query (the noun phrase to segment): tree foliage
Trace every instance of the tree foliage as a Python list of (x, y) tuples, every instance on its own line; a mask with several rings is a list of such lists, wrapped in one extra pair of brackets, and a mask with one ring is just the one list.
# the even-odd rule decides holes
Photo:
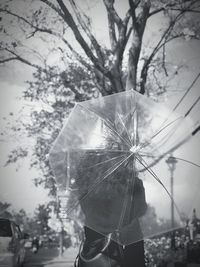
[(10, 204), (6, 202), (0, 202), (0, 217), (5, 218), (6, 218), (10, 219), (12, 216), (11, 212), (10, 211), (11, 204)]
[(42, 235), (46, 233), (49, 228), (48, 223), (49, 216), (50, 210), (48, 206), (49, 205), (41, 204), (39, 205), (38, 206), (35, 211), (35, 221), (38, 226), (37, 228), (38, 228), (37, 230), (40, 235)]
[[(108, 95), (132, 88), (143, 94), (151, 95), (152, 94), (159, 95), (166, 91), (169, 82), (177, 72), (167, 58), (168, 45), (175, 40), (180, 39), (186, 40), (191, 39), (199, 39), (199, 24), (200, 0), (164, 0), (160, 1), (154, 0), (130, 0), (124, 1), (104, 0), (94, 3), (90, 1), (86, 3), (79, 0), (71, 0), (67, 1), (61, 0), (39, 0), (19, 1), (3, 0), (0, 5), (0, 29), (1, 33), (0, 52), (0, 64), (8, 64), (17, 61), (33, 68), (33, 79), (28, 82), (28, 86), (24, 93), (24, 98), (40, 104), (40, 108), (32, 112), (30, 122), (25, 126), (31, 136), (36, 138), (36, 142), (32, 164), (40, 167), (43, 172), (43, 177), (36, 180), (37, 184), (43, 183), (50, 188), (52, 195), (56, 190), (53, 175), (49, 169), (48, 156), (49, 150), (71, 109), (77, 101), (81, 101), (102, 95)], [(100, 9), (102, 13), (102, 20), (106, 19), (105, 33), (106, 39), (102, 41), (102, 33), (94, 30), (95, 14), (91, 15), (95, 8)], [(154, 38), (149, 37), (148, 28), (152, 26), (154, 18), (162, 24), (158, 28), (158, 35)]]
[(28, 231), (26, 230), (30, 231), (32, 229), (29, 226), (30, 218), (28, 218), (28, 216), (25, 210), (23, 209), (18, 210), (20, 211), (16, 211), (12, 209), (12, 205), (11, 204), (6, 202), (1, 202), (0, 200), (0, 218), (5, 218), (13, 220), (20, 226), (21, 230)]

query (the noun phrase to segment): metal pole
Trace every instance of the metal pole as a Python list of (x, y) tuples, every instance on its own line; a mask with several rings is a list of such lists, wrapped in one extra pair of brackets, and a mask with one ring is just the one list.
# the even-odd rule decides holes
[(175, 238), (174, 229), (175, 225), (174, 218), (174, 201), (173, 203), (174, 195), (174, 170), (171, 170), (171, 198), (172, 196), (171, 203), (171, 225), (172, 229), (171, 244), (171, 248), (174, 249), (175, 249)]
[(176, 166), (177, 160), (173, 157), (172, 153), (167, 160), (166, 161), (166, 162), (168, 165), (170, 173), (170, 184), (171, 202), (171, 226), (172, 230), (171, 237), (171, 248), (174, 249), (175, 249), (175, 235), (174, 231), (175, 225), (174, 206), (174, 173)]

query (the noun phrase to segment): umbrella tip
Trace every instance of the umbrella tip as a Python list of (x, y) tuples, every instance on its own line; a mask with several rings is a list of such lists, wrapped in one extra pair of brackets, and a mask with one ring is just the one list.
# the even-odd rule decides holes
[(141, 148), (140, 145), (135, 145), (130, 148), (130, 152), (134, 154), (138, 152), (140, 149)]

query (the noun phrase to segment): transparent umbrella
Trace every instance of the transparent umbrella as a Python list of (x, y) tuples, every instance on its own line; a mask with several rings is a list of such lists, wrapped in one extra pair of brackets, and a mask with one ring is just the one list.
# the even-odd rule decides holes
[[(192, 181), (194, 188), (200, 184), (197, 175), (188, 181), (187, 170), (197, 167), (184, 161), (184, 150), (181, 155), (181, 169), (184, 174), (174, 179), (174, 192), (176, 196), (172, 199), (170, 192), (170, 180), (165, 161), (169, 154), (184, 146), (186, 142), (191, 137), (194, 127), (191, 120), (172, 111), (168, 108), (134, 91), (128, 91), (79, 103), (75, 106), (55, 142), (50, 153), (50, 161), (58, 186), (58, 191), (65, 195), (69, 195), (66, 207), (67, 218), (72, 218), (77, 221), (81, 220), (82, 224), (104, 235), (112, 233), (111, 238), (121, 244), (126, 245), (183, 226), (182, 218), (187, 217), (191, 210), (195, 196), (194, 192), (189, 192), (188, 187)], [(175, 221), (172, 226), (170, 207), (172, 202), (175, 209)]]

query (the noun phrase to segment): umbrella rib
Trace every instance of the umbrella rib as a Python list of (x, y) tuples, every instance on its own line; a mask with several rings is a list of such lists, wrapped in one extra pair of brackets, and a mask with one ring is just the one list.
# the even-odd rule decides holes
[[(88, 192), (74, 204), (73, 208), (72, 208), (68, 210), (67, 209), (67, 213), (70, 213), (80, 202), (81, 201), (85, 199), (89, 193), (90, 193), (95, 189), (96, 185), (97, 185), (106, 179), (111, 173), (115, 171), (114, 169), (110, 174), (108, 172), (107, 176), (106, 174), (104, 178), (104, 175), (102, 181), (100, 176), (99, 180), (98, 178), (97, 181), (94, 183), (96, 184), (94, 184), (90, 187), (90, 191)], [(118, 167), (122, 164), (124, 163), (122, 161), (124, 160), (125, 162), (126, 158), (125, 160), (123, 159), (118, 163), (122, 162)], [(113, 167), (113, 166), (107, 170), (108, 171), (112, 169)], [(114, 166), (115, 166), (118, 164), (116, 163)]]
[[(159, 134), (167, 128), (172, 124), (176, 122), (178, 120), (184, 117), (180, 117), (178, 118), (177, 118), (173, 121), (169, 123), (163, 127), (151, 137), (151, 141), (153, 139)], [(142, 144), (141, 143), (141, 148), (139, 149), (142, 149), (146, 147), (149, 143), (148, 141), (146, 142)]]
[(123, 141), (128, 145), (129, 148), (130, 146), (130, 145), (127, 140), (120, 135), (113, 127), (110, 123), (107, 122), (109, 121), (104, 120), (101, 116), (101, 119), (105, 122), (105, 126), (106, 124), (108, 128), (112, 131), (114, 132), (112, 133), (114, 133)]
[(156, 174), (152, 169), (148, 167), (147, 163), (138, 155), (139, 157), (136, 156), (136, 158), (143, 166), (156, 180), (161, 186), (162, 184), (162, 186), (170, 198), (173, 202), (176, 209), (179, 215), (180, 217), (181, 215), (181, 214), (178, 208), (178, 207), (175, 202), (173, 198), (169, 192), (166, 187)]
[[(118, 117), (120, 120), (123, 126), (126, 131), (128, 138), (130, 142), (131, 147), (133, 144), (133, 143), (130, 137), (126, 127), (121, 118), (119, 115), (119, 113), (117, 113)], [(133, 115), (132, 113), (133, 116), (136, 111), (136, 108), (135, 107), (127, 114), (126, 115), (124, 118), (124, 119), (128, 119), (127, 118), (133, 111)]]
[(122, 120), (122, 119), (117, 111), (117, 115), (122, 125), (125, 130), (128, 137), (127, 141), (131, 142), (128, 144), (131, 146), (132, 146), (132, 142), (129, 136), (128, 130), (127, 129), (123, 121)]
[(164, 130), (170, 126), (172, 124), (181, 119), (183, 119), (183, 117), (181, 116), (177, 118), (169, 123), (163, 127), (156, 133), (151, 137), (154, 138)]
[(88, 111), (93, 113), (102, 120), (109, 129), (114, 133), (123, 141), (129, 146), (130, 146), (126, 139), (123, 138), (113, 127), (111, 122), (110, 121), (106, 121), (103, 117), (102, 119), (102, 116), (96, 113), (91, 108), (87, 108), (83, 106), (80, 104), (79, 104), (82, 108), (88, 110)]
[(122, 159), (118, 162), (113, 165), (115, 166), (113, 166), (107, 170), (102, 178), (101, 177), (98, 179), (96, 181), (91, 187), (88, 193), (86, 194), (89, 194), (96, 186), (97, 185), (103, 181), (116, 170), (131, 156), (126, 157), (128, 158), (124, 158)]
[[(182, 145), (186, 142), (188, 141), (191, 136), (187, 136), (186, 138), (176, 145), (164, 153), (158, 157), (156, 157), (155, 161), (150, 164), (149, 167), (151, 167), (158, 163), (159, 161), (163, 159), (166, 155), (171, 153)], [(145, 170), (143, 169), (141, 170), (139, 171), (141, 172)], [(139, 156), (139, 153), (138, 154)]]
[(125, 193), (126, 191), (125, 197), (123, 202), (123, 206), (121, 214), (119, 221), (117, 230), (119, 230), (121, 228), (123, 221), (123, 220), (125, 216), (126, 211), (128, 203), (128, 198), (127, 200), (128, 195), (129, 183), (127, 183)]
[(169, 142), (169, 139), (173, 137), (174, 134), (179, 127), (182, 122), (183, 121), (179, 121), (179, 122), (178, 124), (173, 126), (173, 127), (167, 135), (162, 138), (158, 144), (157, 149), (159, 150), (160, 147), (164, 145), (168, 140)]
[[(136, 107), (131, 108), (131, 111), (125, 116), (125, 120), (132, 112), (133, 111), (132, 117), (135, 113), (137, 108), (136, 95), (137, 94), (131, 94), (130, 96), (131, 98), (130, 103), (134, 103)], [(132, 137), (130, 136), (128, 136), (130, 140), (131, 144), (132, 147), (134, 145), (133, 141), (134, 141), (134, 135), (132, 140)]]
[(181, 158), (172, 156), (174, 157), (171, 158), (175, 159), (186, 162), (187, 163), (188, 163), (197, 167), (200, 167), (200, 165), (191, 161)]
[(103, 177), (102, 179), (99, 178), (90, 188), (90, 190), (81, 198), (75, 203), (73, 208), (71, 210), (67, 210), (67, 213), (70, 213), (74, 208), (75, 207), (79, 204), (80, 201), (84, 200), (87, 196), (89, 194), (93, 191), (96, 186), (102, 182), (111, 174), (119, 168), (126, 160), (132, 156), (132, 154), (129, 155), (129, 156), (124, 159), (123, 159), (118, 163), (120, 165), (116, 166), (117, 164), (116, 164), (109, 169), (108, 171), (114, 167), (114, 169), (110, 172), (104, 176)]
[[(114, 160), (125, 156), (123, 155), (119, 156), (118, 156), (111, 159), (106, 160), (91, 166), (92, 167), (85, 168), (88, 169), (93, 168), (93, 167), (102, 165), (103, 164), (107, 163)], [(128, 152), (124, 152), (122, 153), (126, 153)]]
[(126, 193), (125, 198), (123, 202), (123, 207), (119, 222), (118, 227), (118, 229), (120, 229), (122, 225), (124, 217), (125, 217), (126, 210), (128, 205), (128, 196), (127, 198), (128, 194), (129, 187), (130, 185), (132, 190), (131, 191), (132, 193), (130, 194), (131, 198), (131, 205), (132, 203), (132, 199), (134, 188), (135, 180), (133, 179), (128, 181), (130, 182), (128, 183), (127, 184)]
[[(170, 157), (177, 160), (183, 161), (192, 165), (197, 166), (195, 167), (200, 167), (200, 165), (191, 161), (181, 158), (172, 156)], [(140, 153), (139, 155), (143, 157), (151, 158), (155, 158), (157, 157), (149, 154), (142, 153), (144, 154), (142, 154)]]
[(98, 152), (104, 152), (106, 154), (107, 152), (111, 152), (126, 153), (131, 153), (127, 150), (117, 150), (113, 149), (112, 151), (112, 149), (96, 148), (79, 148), (75, 149), (70, 149), (64, 152), (77, 152), (84, 151), (96, 154)]

